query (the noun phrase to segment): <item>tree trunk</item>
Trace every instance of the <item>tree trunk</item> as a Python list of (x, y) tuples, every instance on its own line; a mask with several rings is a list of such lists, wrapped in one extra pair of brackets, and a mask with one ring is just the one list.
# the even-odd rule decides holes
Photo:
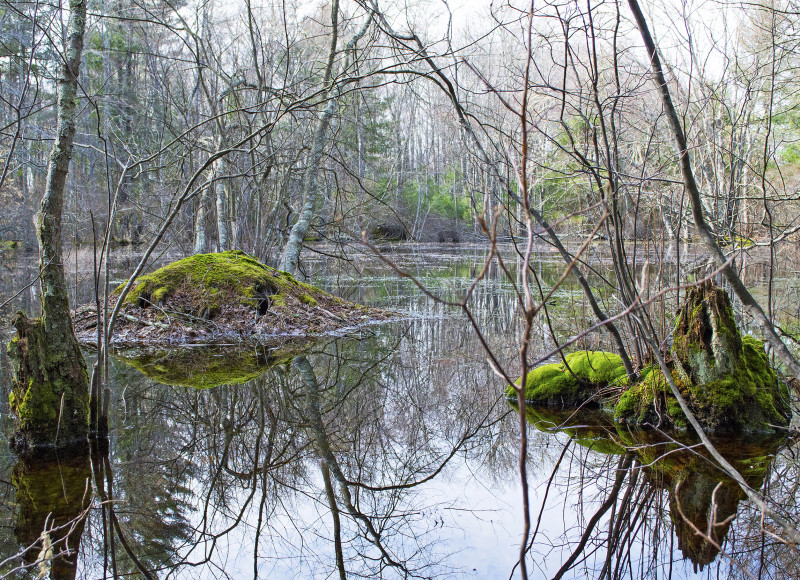
[(18, 430), (14, 441), (23, 450), (46, 446), (67, 446), (86, 439), (89, 427), (89, 383), (86, 365), (73, 330), (62, 257), (61, 227), (65, 185), (72, 153), (75, 130), (77, 79), (82, 56), (86, 14), (86, 0), (71, 0), (65, 51), (58, 82), (57, 121), (56, 139), (50, 155), (45, 192), (37, 218), (42, 294), (42, 318), (30, 321), (21, 311), (12, 321), (18, 333), (9, 346), (15, 374), (9, 403), (17, 418)]
[(215, 164), (213, 171), (214, 185), (213, 185), (216, 195), (217, 224), (218, 240), (219, 244), (218, 251), (222, 252), (230, 250), (228, 215), (228, 195), (227, 184), (218, 178), (222, 173), (222, 160), (218, 160)]
[[(339, 94), (341, 87), (331, 80), (335, 58), (337, 54), (339, 0), (334, 0), (331, 10), (332, 14), (332, 33), (331, 44), (323, 83), (326, 88), (324, 96), (329, 100), (319, 120), (315, 133), (304, 182), (303, 206), (297, 220), (293, 226), (280, 258), (279, 266), (282, 270), (295, 274), (297, 270), (303, 241), (312, 221), (319, 198), (318, 173), (327, 138), (327, 131), (333, 116), (337, 110)], [(366, 32), (373, 17), (370, 15), (361, 29), (356, 32), (342, 51), (349, 56), (356, 44)], [(348, 70), (349, 62), (346, 57), (342, 70)]]
[(196, 209), (195, 228), (193, 251), (194, 254), (201, 254), (207, 252), (206, 217), (206, 209), (208, 202), (208, 197), (209, 185), (203, 188), (198, 201)]
[(693, 222), (702, 241), (743, 306), (753, 318), (772, 347), (776, 356), (784, 363), (789, 374), (795, 377), (800, 377), (800, 364), (778, 335), (770, 319), (749, 291), (718, 245), (716, 238), (703, 213), (704, 209), (698, 185), (695, 179), (685, 134), (674, 106), (668, 86), (664, 76), (656, 47), (643, 14), (636, 0), (628, 0), (629, 6), (633, 14), (648, 53), (659, 94), (674, 137), (679, 159), (684, 186), (691, 202)]

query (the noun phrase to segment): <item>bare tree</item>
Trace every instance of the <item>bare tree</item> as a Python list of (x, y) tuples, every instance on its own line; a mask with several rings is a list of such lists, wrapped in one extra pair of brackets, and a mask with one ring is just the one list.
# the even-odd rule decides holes
[(89, 389), (87, 369), (73, 329), (63, 262), (62, 237), (62, 217), (65, 187), (72, 155), (76, 125), (78, 73), (81, 64), (86, 18), (86, 0), (70, 0), (66, 44), (59, 66), (56, 139), (50, 155), (46, 184), (40, 211), (37, 217), (42, 293), (42, 319), (30, 321), (21, 311), (13, 320), (18, 335), (12, 342), (11, 351), (15, 369), (15, 380), (11, 403), (19, 421), (18, 443), (22, 448), (29, 447), (72, 444), (86, 439), (88, 433)]

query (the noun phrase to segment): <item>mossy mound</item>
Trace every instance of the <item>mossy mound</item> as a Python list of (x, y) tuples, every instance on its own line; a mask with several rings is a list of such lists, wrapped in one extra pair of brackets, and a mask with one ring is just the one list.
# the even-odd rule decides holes
[(199, 254), (176, 261), (140, 278), (125, 300), (125, 304), (136, 305), (142, 308), (171, 306), (191, 315), (207, 318), (212, 318), (221, 313), (222, 309), (233, 305), (247, 306), (264, 314), (273, 304), (284, 305), (292, 298), (303, 304), (316, 305), (317, 296), (325, 292), (294, 279), (290, 274), (269, 267), (240, 251), (229, 251), (224, 253)]
[[(686, 418), (672, 393), (665, 377), (659, 368), (652, 366), (645, 369), (640, 375), (639, 380), (623, 393), (614, 409), (614, 419), (622, 423), (643, 426), (665, 426), (669, 425), (684, 430), (688, 424)], [(683, 394), (687, 394), (686, 385), (677, 373), (673, 373), (672, 377)]]
[[(532, 369), (526, 376), (525, 400), (535, 406), (574, 407), (579, 406), (591, 400), (599, 404), (599, 397), (607, 387), (623, 387), (627, 385), (628, 379), (621, 357), (615, 354), (601, 351), (581, 351), (567, 355), (564, 362), (545, 365)], [(510, 398), (517, 398), (513, 387), (508, 387), (506, 394)]]
[[(677, 370), (673, 370), (672, 376), (696, 418), (708, 432), (762, 433), (774, 431), (776, 427), (787, 427), (791, 418), (788, 387), (778, 379), (769, 362), (762, 342), (746, 335), (741, 340), (741, 352), (731, 373), (708, 383), (696, 384), (685, 380)], [(662, 372), (655, 367), (644, 372), (640, 380), (622, 395), (614, 411), (615, 419), (621, 422), (639, 425), (670, 426), (682, 429), (688, 426), (686, 418), (672, 393)]]
[[(725, 291), (709, 284), (703, 284), (691, 290), (677, 318), (671, 360), (671, 376), (695, 417), (707, 433), (768, 433), (788, 427), (792, 416), (788, 387), (780, 381), (771, 367), (762, 342), (752, 337), (742, 337), (735, 323), (729, 298)], [(527, 376), (525, 398), (531, 405), (561, 408), (581, 406), (588, 402), (604, 405), (615, 391), (607, 387), (625, 388), (614, 407), (614, 420), (634, 426), (686, 429), (689, 424), (662, 371), (656, 366), (645, 368), (635, 382), (630, 383), (619, 356), (609, 353), (589, 351), (571, 354), (566, 357), (567, 363), (545, 365), (532, 370)], [(516, 395), (510, 387), (506, 392), (510, 398)]]
[[(205, 344), (239, 342), (243, 340), (262, 342), (277, 336), (306, 336), (323, 334), (343, 328), (392, 317), (393, 313), (363, 306), (341, 299), (311, 285), (299, 281), (287, 273), (267, 266), (240, 251), (230, 251), (225, 253), (195, 255), (177, 261), (139, 278), (125, 299), (114, 331), (113, 342), (119, 346), (137, 346), (159, 344)], [(97, 318), (95, 309), (89, 305), (75, 312), (76, 333), (80, 341), (91, 344), (96, 340)], [(120, 295), (122, 286), (112, 295), (112, 302)]]
[(145, 352), (128, 351), (115, 354), (115, 358), (161, 384), (202, 389), (225, 385), (245, 383), (257, 378), (275, 366), (288, 363), (304, 348), (302, 344), (290, 344), (271, 350), (256, 348), (245, 349), (216, 347), (149, 351)]

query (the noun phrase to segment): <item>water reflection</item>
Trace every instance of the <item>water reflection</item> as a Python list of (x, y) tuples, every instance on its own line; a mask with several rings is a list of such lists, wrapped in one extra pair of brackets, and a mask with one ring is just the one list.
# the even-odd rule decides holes
[(234, 348), (216, 345), (168, 350), (158, 349), (126, 349), (115, 354), (116, 358), (156, 382), (166, 385), (200, 388), (207, 388), (225, 385), (246, 383), (257, 378), (274, 366), (291, 362), (295, 355), (307, 348), (308, 341), (284, 341), (270, 346), (266, 344), (250, 345)]
[(20, 459), (14, 466), (11, 480), (16, 492), (16, 514), (14, 528), (14, 536), (22, 550), (20, 560), (12, 563), (8, 567), (33, 568), (42, 578), (48, 575), (55, 580), (71, 580), (76, 577), (78, 556), (88, 508), (92, 494), (90, 465), (88, 449), (74, 450), (68, 455)]
[[(611, 510), (604, 544), (608, 546), (606, 558), (598, 577), (616, 578), (623, 574), (638, 527), (650, 527), (650, 522), (658, 521), (658, 511), (668, 511), (671, 531), (668, 536), (671, 543), (676, 538), (678, 550), (690, 562), (695, 573), (700, 572), (717, 558), (726, 542), (730, 529), (745, 495), (737, 483), (717, 467), (697, 437), (687, 433), (664, 433), (654, 430), (645, 431), (614, 423), (601, 411), (557, 411), (541, 408), (528, 408), (528, 421), (543, 432), (568, 434), (570, 442), (599, 454), (617, 458), (616, 479), (611, 492), (594, 517)], [(772, 470), (776, 457), (789, 443), (787, 436), (779, 434), (749, 439), (719, 439), (713, 442), (753, 489), (761, 489)], [(653, 535), (653, 554), (662, 549), (657, 535)], [(573, 555), (576, 559), (585, 547), (579, 544)], [(749, 565), (739, 568), (747, 577)], [(728, 550), (728, 557), (738, 557), (734, 551)], [(663, 506), (664, 491), (667, 499), (667, 510)], [(592, 531), (588, 525), (584, 535)]]
[[(429, 301), (409, 284), (365, 259), (359, 279), (316, 264), (315, 282), (354, 300), (409, 312), (408, 321), (371, 327), (354, 336), (327, 339), (286, 351), (194, 350), (143, 353), (131, 364), (114, 359), (110, 446), (95, 445), (79, 462), (71, 488), (89, 479), (91, 495), (66, 494), (72, 520), (90, 505), (77, 549), (71, 573), (83, 578), (122, 577), (238, 578), (365, 577), (506, 578), (514, 569), (521, 532), (517, 421), (474, 333), (457, 311)], [(678, 451), (674, 441), (648, 439), (587, 416), (571, 418), (540, 413), (530, 417), (541, 426), (560, 426), (556, 433), (531, 430), (529, 469), (534, 530), (528, 553), (532, 578), (800, 577), (794, 551), (762, 532), (761, 514), (700, 455)], [(752, 486), (765, 491), (791, 521), (800, 520), (797, 502), (798, 463), (792, 444), (776, 441), (747, 447), (735, 462)], [(474, 313), (498, 359), (512, 363), (518, 353), (516, 304), (508, 286), (495, 271), (475, 292)], [(458, 299), (485, 250), (472, 248), (457, 256), (397, 255), (404, 265), (421, 264), (418, 272), (439, 296)], [(560, 340), (575, 333), (587, 317), (572, 287), (564, 286), (551, 306), (551, 321)], [(13, 459), (3, 447), (0, 451), (0, 520), (17, 521), (21, 505)], [(1, 561), (38, 539), (48, 513), (62, 509), (50, 503), (23, 538), (12, 525), (0, 526)], [(556, 280), (560, 268), (543, 251), (536, 263), (545, 285)], [(555, 345), (543, 326), (532, 348), (536, 354), (548, 352)], [(57, 472), (30, 466), (28, 478), (52, 482)], [(598, 333), (583, 346), (591, 347), (606, 339)], [(1, 574), (24, 561), (17, 558)]]
[[(428, 483), (446, 474), (452, 462), (462, 463), (467, 449), (494, 443), (496, 457), (504, 423), (495, 422), (507, 412), (493, 388), (484, 361), (463, 361), (458, 354), (474, 348), (465, 334), (441, 329), (442, 350), (419, 349), (414, 323), (360, 336), (360, 340), (338, 339), (316, 345), (308, 354), (272, 360), (268, 366), (254, 364), (253, 371), (262, 374), (249, 382), (205, 389), (166, 386), (144, 378), (131, 366), (115, 363), (117, 389), (122, 395), (111, 424), (116, 425), (110, 453), (94, 453), (92, 465), (98, 506), (89, 520), (95, 542), (84, 549), (84, 565), (90, 575), (155, 574), (170, 569), (212, 570), (222, 565), (228, 573), (262, 577), (335, 576), (433, 576), (449, 569), (444, 513), (458, 502), (458, 498), (427, 497)], [(168, 370), (168, 360), (159, 359), (160, 371), (175, 379), (183, 364)]]

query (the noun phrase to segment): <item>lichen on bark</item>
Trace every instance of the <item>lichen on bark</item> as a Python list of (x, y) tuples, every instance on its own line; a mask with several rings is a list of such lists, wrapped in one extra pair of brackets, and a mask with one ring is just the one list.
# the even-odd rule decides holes
[(724, 291), (708, 282), (690, 289), (686, 300), (677, 317), (673, 341), (672, 351), (680, 365), (677, 371), (685, 374), (686, 378), (697, 384), (705, 384), (731, 375), (735, 372), (742, 350), (742, 340), (736, 325), (728, 294)]

